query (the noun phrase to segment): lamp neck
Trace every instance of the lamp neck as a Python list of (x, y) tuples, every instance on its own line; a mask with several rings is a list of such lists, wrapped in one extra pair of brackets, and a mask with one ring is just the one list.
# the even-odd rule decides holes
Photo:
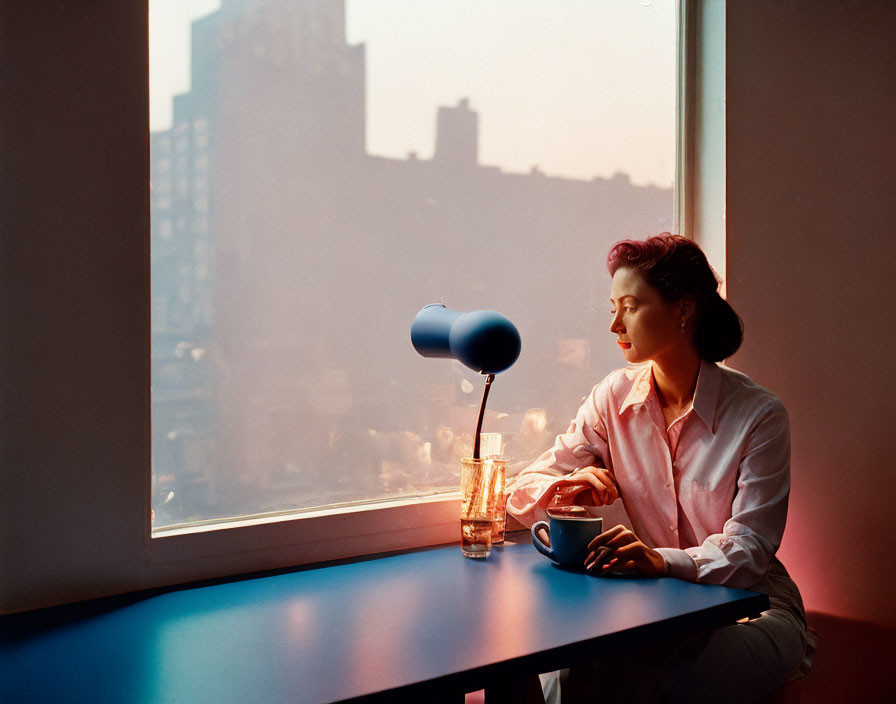
[(480, 437), (486, 404), (491, 385), (495, 377), (495, 374), (488, 374), (486, 380), (484, 391), (480, 408), (474, 440), (473, 455), (473, 459), (480, 459)]

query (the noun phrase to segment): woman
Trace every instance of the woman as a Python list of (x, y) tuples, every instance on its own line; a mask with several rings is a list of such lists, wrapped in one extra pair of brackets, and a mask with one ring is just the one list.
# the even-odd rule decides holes
[(789, 490), (789, 420), (779, 399), (741, 373), (716, 364), (737, 351), (743, 337), (740, 319), (718, 293), (719, 281), (698, 246), (686, 238), (665, 233), (642, 242), (629, 240), (616, 243), (609, 253), (611, 329), (629, 366), (612, 373), (592, 390), (564, 435), (558, 436), (553, 447), (515, 478), (507, 510), (527, 525), (544, 518), (549, 507), (579, 504), (609, 505), (620, 498), (633, 528), (613, 526), (592, 541), (585, 568), (593, 573), (622, 572), (746, 588), (769, 594), (771, 608), (755, 619), (651, 650), (572, 669), (563, 688), (564, 701), (615, 701), (613, 693), (626, 701), (749, 702), (758, 700), (809, 666), (810, 645), (800, 593), (775, 555), (784, 531)]

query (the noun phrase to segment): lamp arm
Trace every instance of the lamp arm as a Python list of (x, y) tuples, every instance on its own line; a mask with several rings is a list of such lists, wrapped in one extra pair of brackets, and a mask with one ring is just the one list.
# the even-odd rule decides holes
[(491, 373), (487, 375), (485, 387), (479, 413), (474, 441), (473, 454), (473, 459), (480, 459), (480, 437), (486, 403), (490, 388), (491, 385), (496, 375)]

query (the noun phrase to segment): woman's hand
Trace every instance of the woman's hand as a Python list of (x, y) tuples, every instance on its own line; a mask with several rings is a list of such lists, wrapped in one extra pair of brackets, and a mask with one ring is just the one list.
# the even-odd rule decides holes
[(632, 531), (619, 524), (597, 536), (588, 546), (590, 552), (585, 561), (585, 566), (588, 571), (600, 573), (612, 572), (638, 573), (651, 577), (661, 577), (665, 575), (665, 561), (660, 554), (640, 541)]
[(554, 485), (553, 492), (546, 493), (542, 500), (543, 508), (550, 508), (558, 506), (579, 505), (593, 505), (598, 506), (611, 504), (620, 496), (612, 474), (607, 469), (596, 467), (586, 467), (575, 470)]

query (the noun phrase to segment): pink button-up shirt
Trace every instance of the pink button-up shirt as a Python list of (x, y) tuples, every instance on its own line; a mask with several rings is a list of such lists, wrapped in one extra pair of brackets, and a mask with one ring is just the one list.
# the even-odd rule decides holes
[(775, 592), (764, 583), (785, 527), (790, 482), (789, 473), (790, 446), (788, 414), (778, 398), (740, 372), (705, 361), (701, 364), (693, 404), (667, 428), (655, 386), (650, 362), (614, 371), (591, 391), (565, 433), (557, 437), (555, 445), (513, 480), (507, 510), (527, 525), (546, 517), (537, 502), (559, 478), (580, 467), (602, 465), (614, 474), (622, 501), (637, 537), (661, 553), (672, 577)]

